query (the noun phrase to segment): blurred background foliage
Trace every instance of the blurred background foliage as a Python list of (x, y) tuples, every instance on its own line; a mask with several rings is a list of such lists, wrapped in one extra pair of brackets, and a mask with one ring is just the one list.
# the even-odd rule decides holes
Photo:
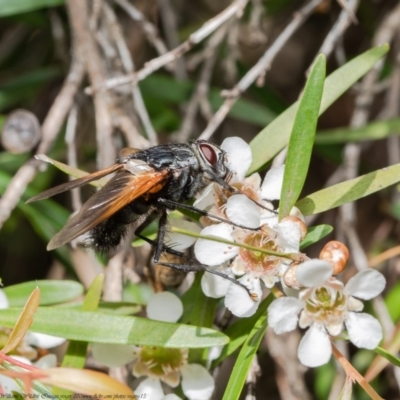
[[(4, 124), (7, 115), (18, 108), (31, 111), (42, 123), (61, 88), (71, 64), (72, 44), (70, 20), (63, 0), (0, 0), (0, 127)], [(249, 141), (266, 125), (297, 99), (305, 81), (306, 72), (342, 9), (341, 2), (324, 0), (277, 55), (260, 86), (254, 85), (239, 99), (212, 139), (218, 144), (227, 136), (239, 136)], [(46, 243), (64, 224), (71, 212), (70, 195), (65, 195), (33, 204), (25, 204), (26, 200), (46, 188), (66, 180), (65, 176), (50, 167), (37, 174), (0, 231), (0, 275), (5, 285), (45, 278), (77, 277), (66, 247), (51, 253), (46, 251)], [(379, 121), (350, 133), (348, 126), (354, 110), (354, 101), (359, 89), (357, 85), (338, 100), (320, 117), (314, 154), (304, 191), (304, 195), (322, 188), (342, 162), (343, 147), (351, 140), (362, 141), (360, 174), (387, 166), (390, 147), (387, 136), (400, 134), (400, 121), (398, 113), (385, 118), (385, 109), (388, 105), (387, 89), (392, 86), (399, 67), (400, 29), (393, 36), (392, 50), (385, 61), (370, 109), (370, 121)], [(237, 40), (223, 42), (218, 49), (207, 95), (208, 101), (194, 119), (190, 128), (190, 138), (197, 138), (205, 128), (210, 117), (222, 104), (221, 90), (231, 88), (253, 66), (291, 20), (295, 11), (304, 3), (298, 0), (267, 0), (251, 2), (239, 24), (235, 27)], [(206, 44), (200, 43), (184, 56), (185, 68), (179, 72), (161, 69), (139, 83), (145, 106), (161, 143), (176, 140), (201, 72), (201, 56)], [(357, 233), (369, 258), (397, 245), (399, 241), (400, 198), (397, 186), (358, 201)], [(328, 57), (328, 73), (372, 46), (374, 36), (384, 20), (395, 8), (398, 2), (394, 0), (365, 0), (360, 2), (354, 21), (340, 39), (335, 51)], [(78, 167), (91, 172), (96, 169), (96, 127), (92, 97), (80, 90), (74, 99), (79, 109), (76, 139)], [(203, 24), (230, 4), (225, 0), (175, 0), (171, 2), (177, 29), (178, 41), (182, 42)], [(111, 1), (137, 70), (158, 55), (146, 39), (140, 25), (132, 19)], [(276, 382), (283, 368), (271, 361), (264, 344), (259, 357), (262, 374), (257, 387), (258, 398), (279, 399), (284, 391)], [(400, 317), (400, 285), (397, 281), (400, 268), (400, 257), (394, 256), (383, 265), (388, 279), (385, 302), (395, 324)], [(308, 389), (314, 398), (327, 399), (337, 371), (332, 363), (307, 374)], [(3, 149), (0, 153), (0, 193), (4, 192), (13, 177), (35, 152), (14, 154)], [(171, 46), (165, 22), (160, 14), (160, 0), (136, 0), (132, 2), (160, 32), (160, 36)], [(376, 382), (385, 398), (399, 398), (395, 372), (392, 368)], [(65, 123), (48, 156), (66, 163)], [(140, 132), (144, 134), (133, 106), (125, 103), (126, 92), (117, 92), (117, 106), (123, 110)], [(354, 354), (353, 363), (362, 373), (368, 368), (373, 354), (361, 350)], [(336, 209), (319, 216), (317, 222), (336, 226), (338, 215)], [(107, 71), (122, 71), (117, 58), (102, 53)], [(261, 5), (262, 14), (256, 26), (250, 24), (251, 9)], [(116, 149), (126, 144), (119, 130), (115, 129)], [(137, 299), (142, 295), (127, 285), (127, 299)], [(317, 256), (322, 244), (309, 250), (309, 256)], [(355, 394), (356, 399), (365, 399), (367, 395), (360, 391)], [(223, 382), (229, 372), (229, 366), (222, 371)], [(396, 104), (391, 103), (392, 108), (399, 110), (399, 98)], [(86, 77), (82, 87), (89, 85)]]

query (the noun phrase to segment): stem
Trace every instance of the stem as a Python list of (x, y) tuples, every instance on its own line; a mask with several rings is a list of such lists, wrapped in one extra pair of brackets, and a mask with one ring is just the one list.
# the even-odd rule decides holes
[(198, 234), (187, 230), (171, 226), (170, 231), (188, 236), (193, 237), (200, 239), (208, 240), (230, 245), (243, 248), (252, 251), (270, 255), (289, 259), (295, 261), (299, 260), (299, 254), (295, 253), (282, 253), (264, 249), (240, 243), (233, 242), (219, 237), (203, 235)]

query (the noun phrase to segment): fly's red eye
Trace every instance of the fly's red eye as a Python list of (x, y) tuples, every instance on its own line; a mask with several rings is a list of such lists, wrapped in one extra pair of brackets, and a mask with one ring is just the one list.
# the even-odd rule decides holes
[(215, 166), (217, 162), (217, 155), (215, 151), (210, 145), (206, 144), (201, 144), (200, 147), (202, 153), (208, 162), (213, 166)]

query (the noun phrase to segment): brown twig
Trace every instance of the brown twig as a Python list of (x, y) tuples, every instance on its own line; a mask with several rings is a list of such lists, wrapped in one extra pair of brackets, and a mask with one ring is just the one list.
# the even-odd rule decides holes
[(158, 28), (148, 20), (144, 14), (131, 3), (126, 0), (114, 0), (114, 2), (120, 6), (132, 19), (140, 24), (149, 42), (153, 45), (157, 52), (161, 55), (168, 51), (167, 47), (162, 39), (159, 34)]
[[(339, 41), (343, 36), (345, 32), (352, 22), (354, 22), (354, 16), (359, 4), (359, 0), (349, 0), (346, 5), (346, 8), (343, 8), (337, 20), (330, 30), (319, 50), (317, 54), (323, 53), (327, 58), (332, 52)], [(313, 62), (311, 65), (315, 62), (315, 58)]]
[(294, 14), (294, 16), (292, 20), (259, 60), (245, 75), (237, 84), (234, 88), (228, 91), (224, 91), (223, 96), (227, 98), (211, 120), (206, 128), (200, 136), (200, 139), (209, 139), (220, 125), (243, 92), (247, 90), (256, 80), (270, 68), (272, 62), (277, 54), (289, 39), (305, 21), (307, 18), (322, 1), (323, 0), (312, 0)]
[[(77, 153), (76, 142), (76, 131), (78, 119), (78, 107), (76, 103), (71, 109), (67, 119), (65, 138), (65, 140), (67, 147), (67, 155), (68, 165), (78, 169)], [(79, 188), (71, 190), (72, 204), (73, 210), (76, 211), (80, 209), (82, 205)], [(69, 178), (72, 179), (71, 175)]]
[(311, 396), (307, 389), (304, 376), (306, 369), (299, 361), (297, 355), (297, 350), (300, 339), (300, 333), (295, 331), (279, 335), (275, 334), (272, 329), (268, 329), (265, 339), (271, 356), (275, 362), (276, 368), (276, 378), (278, 389), (282, 399), (289, 400), (294, 400), (298, 399), (307, 400), (311, 399)]
[[(101, 57), (95, 41), (89, 27), (89, 13), (88, 6), (89, 2), (80, 0), (69, 0), (66, 2), (69, 12), (72, 31), (80, 45), (80, 48), (84, 55), (85, 64), (91, 83), (96, 86), (102, 83), (106, 78), (103, 66), (103, 61)], [(97, 155), (97, 163), (99, 168), (103, 168), (110, 165), (115, 161), (116, 155), (115, 147), (112, 139), (113, 129), (112, 117), (110, 110), (110, 101), (108, 93), (94, 93), (94, 99), (96, 130), (97, 146), (98, 150)]]
[[(146, 63), (144, 68), (134, 73), (125, 76), (113, 78), (106, 81), (96, 83), (85, 89), (86, 94), (90, 94), (112, 88), (129, 83), (137, 84), (139, 81), (144, 79), (155, 71), (168, 64), (175, 61), (197, 44), (201, 42), (213, 32), (236, 15), (237, 18), (241, 16), (248, 0), (236, 0), (219, 14), (205, 23), (200, 29), (190, 35), (188, 39), (176, 48)], [(69, 0), (73, 2), (78, 0)]]
[[(179, 46), (179, 39), (178, 26), (175, 9), (174, 10), (170, 0), (158, 0), (158, 4), (160, 17), (164, 33), (165, 31), (166, 41), (169, 49), (173, 49)], [(180, 58), (170, 65), (166, 65), (166, 69), (173, 65), (174, 77), (179, 80), (187, 79), (186, 64), (184, 57), (180, 57)]]
[(201, 71), (199, 80), (195, 90), (187, 106), (185, 116), (182, 123), (180, 131), (175, 136), (175, 140), (179, 142), (185, 142), (189, 138), (193, 131), (194, 123), (199, 108), (200, 106), (203, 116), (207, 119), (211, 118), (211, 108), (207, 98), (213, 70), (217, 57), (218, 53), (217, 49), (224, 39), (230, 24), (226, 24), (214, 33), (208, 41), (204, 51), (205, 59), (204, 64)]
[[(133, 61), (127, 45), (124, 39), (123, 33), (113, 10), (107, 3), (104, 3), (104, 12), (110, 27), (111, 34), (115, 42), (123, 66), (126, 73), (133, 73), (135, 69)], [(157, 139), (157, 135), (153, 127), (143, 100), (140, 89), (137, 85), (132, 85), (132, 93), (134, 105), (141, 121), (145, 129), (151, 145), (156, 145), (158, 141)]]

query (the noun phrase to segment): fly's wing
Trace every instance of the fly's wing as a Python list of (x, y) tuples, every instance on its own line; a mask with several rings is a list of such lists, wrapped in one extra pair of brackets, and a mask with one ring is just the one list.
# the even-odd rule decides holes
[(134, 200), (145, 194), (157, 193), (165, 185), (168, 172), (164, 171), (158, 172), (153, 170), (140, 175), (134, 175), (126, 171), (119, 172), (101, 189), (97, 192), (83, 205), (78, 213), (68, 221), (64, 228), (52, 238), (47, 247), (48, 250), (52, 250), (65, 244), (70, 241), (87, 232), (114, 214), (128, 204)]
[(43, 192), (38, 195), (33, 197), (26, 202), (28, 203), (34, 202), (36, 201), (46, 199), (60, 193), (77, 188), (84, 185), (101, 178), (114, 172), (124, 168), (124, 164), (115, 164), (107, 168), (87, 175), (81, 178), (76, 179), (47, 190)]

